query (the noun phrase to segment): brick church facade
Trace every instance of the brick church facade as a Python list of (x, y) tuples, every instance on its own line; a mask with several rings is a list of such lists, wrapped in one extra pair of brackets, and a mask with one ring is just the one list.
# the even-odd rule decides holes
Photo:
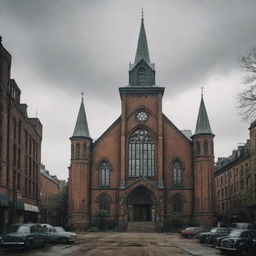
[(83, 100), (82, 100), (74, 132), (71, 138), (71, 163), (69, 169), (69, 225), (74, 228), (87, 228), (93, 221), (100, 211), (106, 211), (108, 218), (119, 220), (120, 225), (124, 226), (129, 222), (142, 221), (157, 222), (163, 222), (175, 216), (180, 216), (187, 222), (195, 221), (201, 223), (213, 224), (215, 220), (214, 185), (214, 150), (213, 141), (214, 135), (211, 130), (203, 98), (201, 99), (195, 133), (179, 130), (162, 112), (162, 99), (165, 88), (157, 86), (155, 82), (155, 66), (150, 60), (143, 18), (142, 20), (134, 64), (130, 64), (129, 75), (129, 85), (119, 88), (121, 100), (121, 115), (96, 141), (92, 140), (89, 132)]

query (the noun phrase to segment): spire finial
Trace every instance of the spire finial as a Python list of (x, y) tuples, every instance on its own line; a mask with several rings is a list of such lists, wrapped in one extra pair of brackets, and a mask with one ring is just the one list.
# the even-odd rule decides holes
[(142, 19), (141, 17), (142, 23), (144, 20), (144, 14), (143, 7), (141, 7), (141, 15)]
[(82, 90), (81, 95), (81, 99), (83, 102), (84, 98), (84, 92)]
[(203, 98), (203, 95), (205, 87), (203, 85), (201, 88), (201, 98)]

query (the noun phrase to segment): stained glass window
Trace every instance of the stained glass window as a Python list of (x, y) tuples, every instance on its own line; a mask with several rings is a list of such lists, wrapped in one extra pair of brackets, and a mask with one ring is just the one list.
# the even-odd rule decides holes
[(173, 199), (173, 209), (174, 213), (182, 213), (183, 211), (183, 199), (178, 195), (176, 195)]
[(128, 155), (129, 175), (131, 177), (142, 177), (140, 176), (149, 177), (153, 177), (154, 175), (155, 164), (154, 161), (155, 147), (154, 143), (147, 130), (143, 129), (137, 129), (131, 136), (129, 140), (128, 151), (129, 157)]

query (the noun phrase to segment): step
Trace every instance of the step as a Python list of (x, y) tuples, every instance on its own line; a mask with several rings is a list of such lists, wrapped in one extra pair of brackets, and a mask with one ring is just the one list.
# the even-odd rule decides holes
[(127, 231), (128, 232), (156, 232), (155, 223), (153, 222), (128, 222)]

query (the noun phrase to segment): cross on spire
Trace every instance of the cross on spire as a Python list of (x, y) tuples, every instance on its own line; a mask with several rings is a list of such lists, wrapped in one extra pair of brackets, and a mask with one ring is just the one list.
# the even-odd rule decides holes
[(143, 7), (141, 7), (141, 16), (143, 18), (141, 18), (143, 22), (144, 18), (144, 14)]
[(81, 95), (82, 102), (84, 99), (84, 92), (82, 90)]
[(203, 95), (205, 87), (203, 85), (201, 88), (201, 97), (203, 97)]

